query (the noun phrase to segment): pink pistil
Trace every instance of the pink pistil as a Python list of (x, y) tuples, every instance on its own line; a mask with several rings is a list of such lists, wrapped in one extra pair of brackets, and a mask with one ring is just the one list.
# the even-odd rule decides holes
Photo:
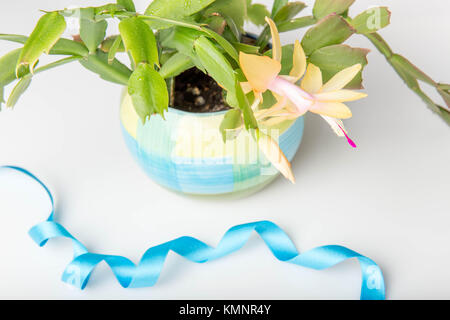
[(349, 144), (354, 148), (356, 148), (357, 147), (354, 141), (350, 138), (342, 127), (338, 124), (337, 124), (345, 136)]

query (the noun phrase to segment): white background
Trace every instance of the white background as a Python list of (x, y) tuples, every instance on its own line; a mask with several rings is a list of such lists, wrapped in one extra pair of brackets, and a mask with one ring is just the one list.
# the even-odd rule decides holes
[[(367, 99), (349, 104), (355, 116), (345, 123), (360, 148), (352, 150), (343, 139), (338, 139), (318, 116), (307, 114), (303, 144), (293, 163), (297, 185), (279, 179), (262, 191), (245, 199), (203, 199), (180, 196), (161, 188), (145, 176), (129, 154), (122, 138), (118, 118), (120, 87), (103, 81), (75, 63), (37, 76), (14, 110), (0, 112), (0, 163), (24, 166), (48, 183), (58, 198), (58, 219), (93, 252), (124, 255), (137, 262), (146, 248), (183, 235), (192, 235), (212, 245), (216, 244), (227, 229), (236, 224), (266, 219), (276, 222), (290, 235), (301, 251), (325, 244), (342, 244), (370, 257), (384, 270), (388, 299), (429, 298), (450, 298), (450, 231), (449, 189), (450, 131), (446, 124), (430, 112), (417, 96), (410, 92), (377, 51), (369, 53), (369, 64), (364, 73)], [(314, 271), (278, 262), (256, 236), (239, 252), (215, 262), (199, 265), (170, 254), (157, 287), (127, 290), (121, 288), (106, 265), (102, 264), (95, 270), (87, 290), (81, 292), (70, 288), (59, 280), (62, 272), (71, 259), (71, 247), (69, 241), (50, 241), (44, 249), (36, 246), (27, 235), (28, 228), (48, 217), (49, 205), (44, 193), (21, 175), (2, 172), (0, 176), (0, 298), (143, 299), (323, 299), (352, 299), (360, 297), (360, 273), (357, 261), (348, 261), (326, 271)], [(381, 33), (396, 51), (404, 54), (436, 80), (450, 82), (449, 1), (372, 1), (358, 0), (351, 10), (353, 15), (373, 5), (388, 5), (393, 11), (392, 24)], [(54, 9), (71, 6), (104, 4), (102, 1), (60, 0), (14, 0), (3, 4), (0, 13), (0, 32), (29, 34), (40, 15), (38, 9)], [(366, 38), (355, 36), (348, 42), (353, 46), (372, 47)], [(282, 40), (291, 42), (304, 34), (302, 30), (282, 35)], [(0, 55), (18, 46), (1, 41)], [(139, 10), (144, 10), (147, 1), (137, 1)]]

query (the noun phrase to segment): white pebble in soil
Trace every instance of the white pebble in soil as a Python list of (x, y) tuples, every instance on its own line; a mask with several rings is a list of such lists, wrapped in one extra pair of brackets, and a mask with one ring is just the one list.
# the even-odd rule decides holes
[(205, 100), (202, 96), (200, 96), (195, 99), (195, 104), (196, 106), (200, 106), (204, 105), (206, 101)]

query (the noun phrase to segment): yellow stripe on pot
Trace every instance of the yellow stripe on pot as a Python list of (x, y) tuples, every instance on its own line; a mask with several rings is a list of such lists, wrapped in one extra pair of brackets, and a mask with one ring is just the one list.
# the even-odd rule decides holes
[(225, 148), (220, 131), (218, 129), (223, 118), (223, 113), (219, 113), (218, 115), (204, 116), (193, 116), (187, 115), (179, 120), (176, 144), (173, 153), (174, 156), (184, 158), (194, 158), (198, 159), (211, 158), (218, 158), (232, 156), (232, 152), (224, 152)]
[(135, 139), (136, 139), (137, 135), (137, 130), (139, 118), (134, 108), (131, 97), (128, 93), (124, 92), (123, 100), (121, 109), (120, 110), (120, 116), (122, 124), (127, 132)]

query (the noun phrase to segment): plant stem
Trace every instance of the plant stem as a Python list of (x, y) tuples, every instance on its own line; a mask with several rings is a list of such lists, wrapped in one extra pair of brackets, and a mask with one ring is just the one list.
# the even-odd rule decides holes
[[(228, 54), (237, 62), (239, 62), (238, 53), (231, 43), (219, 34), (212, 30), (207, 28), (203, 25), (175, 20), (160, 17), (151, 15), (139, 15), (137, 16), (143, 19), (155, 21), (162, 22), (182, 27), (193, 29), (205, 33), (208, 37), (212, 38), (217, 41)], [(116, 14), (117, 17), (120, 17), (120, 14)]]
[(293, 19), (283, 22), (277, 24), (278, 30), (280, 32), (285, 32), (297, 29), (302, 28), (315, 24), (317, 21), (316, 17), (310, 16), (306, 16), (302, 17)]
[[(304, 17), (297, 18), (282, 22), (276, 24), (279, 32), (285, 32), (294, 30), (306, 27), (314, 24), (318, 21), (312, 16), (302, 16)], [(270, 30), (268, 26), (266, 26), (261, 33), (257, 40), (256, 45), (260, 47), (262, 51), (266, 47), (269, 42)]]
[(201, 25), (194, 24), (176, 20), (174, 20), (166, 18), (162, 18), (157, 16), (149, 15), (139, 15), (137, 16), (144, 19), (151, 20), (160, 22), (164, 22), (170, 24), (176, 25), (193, 29), (197, 30), (202, 31), (202, 29)]
[(388, 44), (377, 32), (365, 35), (385, 58), (410, 89), (418, 95), (427, 105), (430, 109), (438, 115), (450, 126), (450, 112), (444, 107), (437, 104), (421, 90), (418, 80), (423, 81), (435, 87), (438, 92), (441, 86), (412, 64), (406, 59), (399, 55), (394, 53)]
[(38, 74), (38, 73), (46, 71), (56, 67), (64, 65), (74, 61), (78, 61), (82, 59), (84, 57), (80, 56), (73, 56), (65, 58), (62, 59), (43, 66), (41, 67), (39, 67), (34, 70), (34, 74)]
[(97, 55), (90, 55), (86, 58), (79, 61), (84, 67), (93, 72), (98, 74), (105, 80), (127, 86), (129, 78), (132, 72), (124, 66), (120, 67), (114, 64), (110, 65), (106, 58), (106, 61), (102, 59)]

